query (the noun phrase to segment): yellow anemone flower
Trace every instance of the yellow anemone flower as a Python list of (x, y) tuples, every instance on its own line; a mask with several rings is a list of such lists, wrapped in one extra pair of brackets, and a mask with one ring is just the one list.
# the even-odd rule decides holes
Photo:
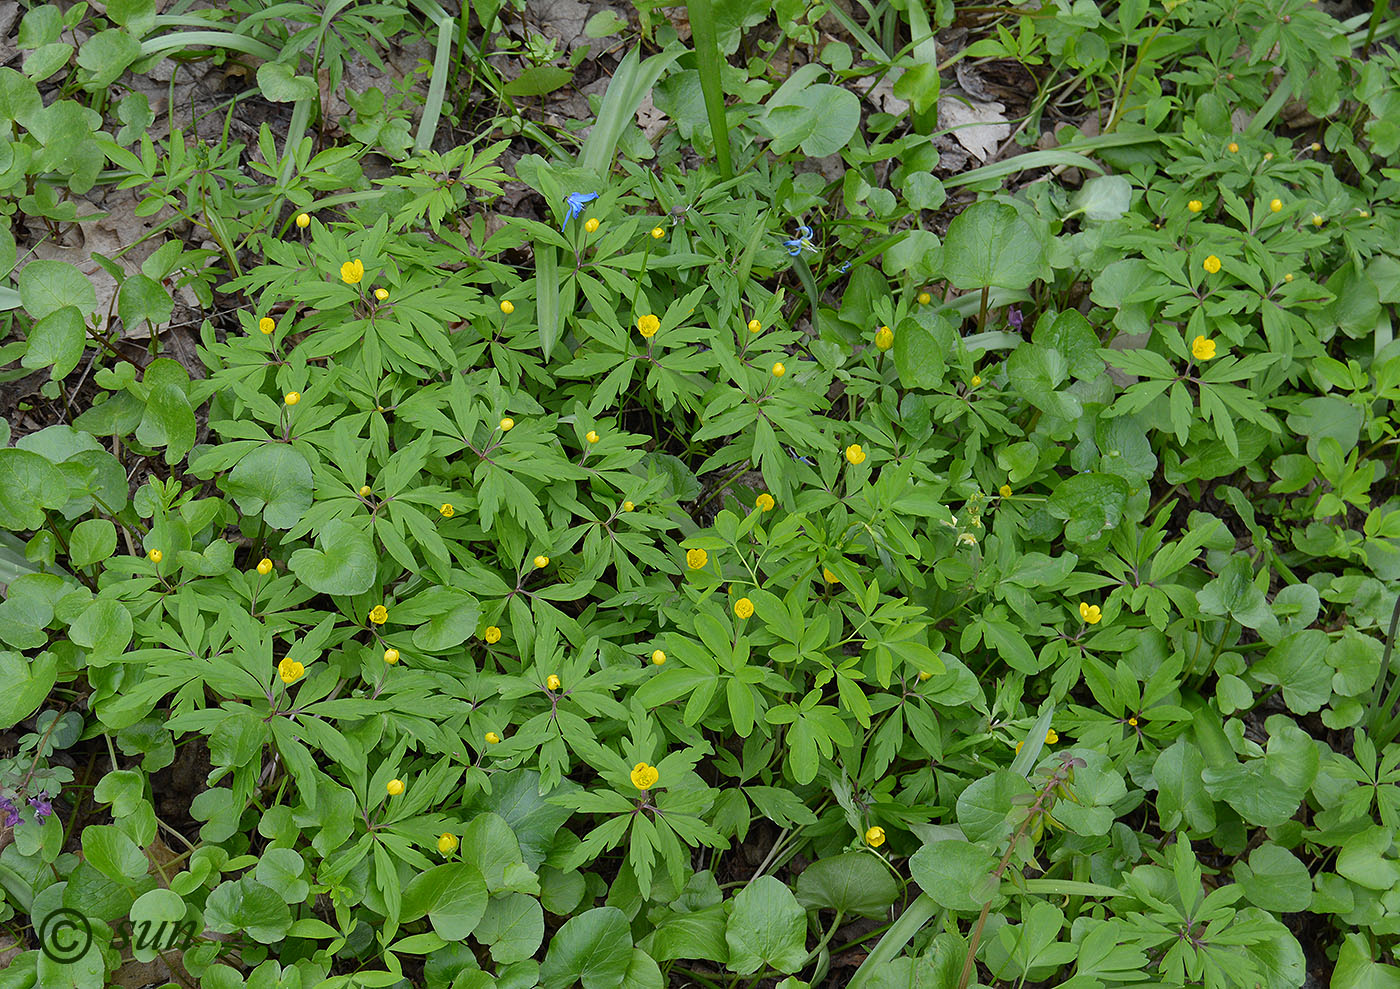
[(876, 848), (880, 847), (886, 840), (886, 834), (883, 828), (878, 826), (871, 826), (865, 833), (865, 840), (871, 847)]
[(389, 665), (393, 665), (398, 663), (400, 658), (400, 654), (398, 650), (393, 648), (389, 648), (385, 650), (383, 657), (385, 663)]
[(1219, 272), (1221, 268), (1221, 262), (1219, 258), (1211, 253), (1203, 262), (1203, 267), (1206, 272), (1213, 274)]
[(644, 762), (640, 762), (635, 765), (630, 774), (631, 782), (640, 790), (647, 791), (659, 781), (659, 771), (654, 767)]
[(550, 674), (546, 680), (546, 689), (552, 692), (561, 689), (562, 682), (560, 678), (554, 674)]
[(372, 608), (368, 616), (370, 622), (381, 626), (387, 622), (388, 614), (387, 607), (381, 604)]
[(687, 551), (686, 556), (686, 562), (689, 569), (698, 570), (706, 566), (708, 559), (708, 554), (703, 548), (694, 548)]
[(1096, 605), (1091, 605), (1086, 602), (1079, 603), (1079, 612), (1083, 621), (1089, 625), (1093, 625), (1097, 624), (1101, 621), (1102, 615), (1100, 607)]
[(653, 314), (647, 314), (638, 318), (637, 325), (640, 334), (645, 338), (649, 339), (655, 335), (659, 330), (660, 326), (660, 321), (658, 317)]
[(875, 336), (875, 343), (877, 348), (882, 351), (888, 351), (893, 347), (895, 338), (892, 330), (887, 326), (881, 326)]
[(1209, 339), (1199, 334), (1193, 341), (1191, 348), (1193, 356), (1198, 360), (1203, 361), (1213, 359), (1216, 355), (1217, 346), (1215, 341)]
[(487, 627), (483, 633), (484, 640), (489, 644), (494, 644), (500, 641), (502, 633), (499, 627), (493, 625)]
[(742, 619), (747, 619), (753, 615), (754, 611), (754, 606), (751, 600), (746, 597), (741, 597), (734, 603), (734, 611), (737, 616)]
[(276, 328), (275, 320), (269, 317), (262, 317), (259, 321), (259, 329), (264, 335), (268, 335), (274, 332)]
[(399, 779), (391, 779), (386, 786), (387, 793), (391, 796), (396, 796), (402, 794), (405, 788), (404, 783)]
[(458, 847), (459, 841), (457, 837), (450, 833), (444, 833), (438, 839), (437, 846), (440, 853), (444, 855), (449, 855)]
[(300, 679), (304, 674), (304, 668), (303, 664), (289, 658), (285, 658), (278, 664), (278, 674), (285, 684), (290, 685)]
[(756, 501), (756, 507), (765, 512), (773, 510), (776, 503), (771, 494), (764, 492), (758, 495)]
[(365, 268), (361, 260), (357, 259), (343, 263), (340, 270), (340, 274), (343, 282), (347, 284), (359, 284), (363, 278), (365, 272)]
[(271, 573), (273, 566), (273, 562), (268, 558), (264, 558), (257, 564), (256, 569), (259, 574), (265, 576)]
[(865, 462), (867, 455), (860, 444), (852, 444), (846, 448), (845, 456), (849, 463), (853, 465), (859, 465)]
[(657, 649), (651, 655), (651, 660), (654, 665), (664, 665), (667, 657), (664, 651)]

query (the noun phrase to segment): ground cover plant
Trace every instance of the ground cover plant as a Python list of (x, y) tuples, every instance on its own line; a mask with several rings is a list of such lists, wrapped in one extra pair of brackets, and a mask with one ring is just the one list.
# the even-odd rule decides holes
[(1391, 319), (1400, 300), (1400, 24), (1389, 6), (1294, 0), (767, 3), (301, 3), (113, 1), (0, 9), (0, 211), (0, 670), (0, 987), (629, 987), (1400, 987), (1400, 667), (1392, 653), (1400, 607), (1400, 353)]

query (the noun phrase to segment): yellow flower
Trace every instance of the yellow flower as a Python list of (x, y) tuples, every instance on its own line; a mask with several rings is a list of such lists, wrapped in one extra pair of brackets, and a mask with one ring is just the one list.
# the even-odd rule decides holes
[(295, 221), (298, 228), (304, 229), (308, 227), (310, 222), (310, 218), (308, 214), (304, 213), (298, 214)]
[(765, 512), (773, 510), (776, 503), (771, 494), (764, 492), (758, 495), (756, 501), (756, 507)]
[(506, 432), (515, 427), (515, 421), (509, 417), (505, 417), (500, 420), (499, 427), (502, 432)]
[(498, 744), (501, 740), (500, 736), (496, 733), (491, 731), (485, 733), (485, 741), (489, 744), (493, 745)]
[(1215, 341), (1208, 339), (1201, 335), (1199, 335), (1193, 340), (1191, 349), (1193, 355), (1197, 360), (1204, 361), (1215, 358), (1217, 346)]
[(845, 456), (849, 463), (853, 465), (859, 465), (865, 462), (867, 455), (860, 444), (852, 444), (846, 448)]
[(635, 510), (635, 503), (629, 500), (623, 502), (622, 508), (624, 512), (631, 512)]
[(750, 333), (759, 333), (762, 329), (762, 324), (757, 318), (749, 320), (747, 327)]
[(754, 606), (751, 600), (746, 597), (741, 597), (734, 603), (734, 611), (737, 616), (742, 619), (747, 619), (753, 615), (754, 611)]
[(263, 558), (256, 566), (257, 573), (264, 576), (270, 574), (273, 568), (273, 562), (267, 558)]
[(387, 784), (386, 788), (387, 792), (390, 796), (396, 796), (403, 793), (405, 788), (404, 783), (398, 779), (391, 779)]
[(829, 569), (823, 566), (823, 577), (826, 583), (831, 584), (840, 584), (841, 582), (837, 576)]
[(1282, 200), (1278, 198), (1274, 198), (1269, 205), (1270, 210), (1276, 213), (1282, 210), (1283, 206)]
[(1322, 226), (1324, 222), (1324, 218), (1318, 214), (1313, 214), (1312, 219), (1312, 224), (1316, 227)]
[(1192, 213), (1199, 213), (1203, 208), (1203, 203), (1199, 200), (1193, 200), (1189, 201), (1187, 205), (1188, 210)]
[(660, 327), (660, 319), (652, 313), (638, 317), (637, 326), (640, 333), (643, 337), (649, 339), (657, 333)]
[(1203, 262), (1203, 267), (1206, 272), (1213, 274), (1219, 272), (1221, 268), (1221, 260), (1216, 256), (1211, 253)]
[(1139, 723), (1137, 717), (1129, 717), (1128, 722), (1129, 726), (1133, 727), (1137, 727)]
[(920, 682), (924, 682), (931, 678), (932, 674), (930, 672), (921, 670), (918, 674), (918, 678)]
[(1079, 612), (1083, 621), (1089, 625), (1093, 625), (1097, 624), (1101, 621), (1102, 615), (1100, 607), (1096, 605), (1090, 605), (1084, 601), (1079, 604)]
[(443, 518), (452, 518), (455, 514), (455, 508), (449, 503), (444, 503), (440, 508), (440, 513)]
[(666, 661), (666, 655), (664, 651), (657, 649), (651, 655), (651, 660), (654, 665), (663, 665)]
[(562, 684), (560, 679), (557, 675), (551, 674), (546, 678), (546, 689), (552, 692), (559, 690)]
[(367, 498), (371, 495), (372, 489), (370, 485), (366, 484), (361, 487), (358, 492), (360, 497)]
[(632, 770), (630, 776), (633, 785), (644, 791), (648, 790), (659, 781), (659, 771), (654, 767), (639, 761)]
[(151, 549), (148, 554), (148, 558), (154, 563), (159, 564), (163, 558), (163, 552), (159, 549)]
[(1058, 743), (1059, 739), (1058, 733), (1052, 728), (1047, 730), (1046, 739), (1045, 738), (1046, 744), (1052, 745)]
[(786, 371), (784, 364), (780, 362), (773, 364), (771, 371), (775, 377), (781, 377), (785, 375)]
[(503, 314), (508, 315), (512, 314), (515, 310), (514, 304), (508, 300), (503, 300), (500, 304), (500, 309)]
[(387, 622), (388, 614), (387, 607), (381, 604), (374, 607), (370, 612), (368, 617), (370, 622), (375, 624), (382, 625)]
[(653, 239), (662, 239), (665, 235), (664, 230), (660, 227), (654, 227), (650, 232)]
[(1234, 153), (1238, 152), (1239, 148), (1238, 143), (1231, 141), (1227, 146), (1227, 152)]
[(1013, 493), (1011, 487), (1007, 484), (1003, 484), (999, 490), (999, 494), (1003, 497), (1011, 497)]
[(278, 674), (284, 683), (290, 685), (300, 679), (304, 674), (304, 665), (289, 658), (285, 658), (278, 664)]
[(301, 396), (299, 392), (291, 391), (284, 396), (284, 401), (286, 405), (293, 406), (299, 403)]
[(688, 567), (693, 570), (699, 570), (706, 566), (708, 559), (708, 554), (703, 548), (694, 548), (687, 551), (686, 556), (686, 562)]
[(596, 431), (590, 430), (585, 437), (586, 441), (590, 444), (595, 444), (600, 441), (600, 436)]
[(259, 329), (265, 335), (270, 335), (276, 330), (276, 321), (269, 317), (262, 317), (259, 321)]
[(887, 351), (892, 348), (894, 341), (894, 332), (887, 326), (881, 326), (875, 336), (875, 343), (877, 348), (882, 351)]
[(376, 288), (374, 294), (376, 299), (381, 302), (387, 300), (389, 296), (387, 289), (381, 288)]
[(970, 382), (973, 387), (981, 386), (980, 385), (982, 382), (981, 376), (975, 373)]
[(542, 569), (549, 565), (549, 557), (542, 555), (538, 555), (532, 560), (533, 564), (536, 569)]
[(1285, 274), (1284, 278), (1285, 282), (1291, 282), (1294, 280), (1294, 276), (1291, 272)]
[(593, 233), (597, 231), (599, 227), (599, 221), (595, 218), (590, 218), (584, 223), (584, 228), (587, 233)]
[(343, 281), (347, 284), (358, 284), (362, 280), (365, 270), (363, 263), (358, 259), (354, 259), (356, 260), (343, 263), (340, 270), (340, 274)]
[(917, 300), (920, 305), (928, 305), (931, 301), (931, 294), (927, 292), (920, 292), (917, 297)]
[(385, 650), (383, 657), (385, 663), (389, 665), (394, 665), (398, 663), (400, 658), (400, 654), (398, 650), (393, 648), (389, 648)]
[(483, 633), (484, 640), (489, 644), (494, 644), (502, 638), (502, 633), (499, 627), (493, 625), (487, 627)]
[(444, 833), (438, 839), (437, 846), (440, 853), (444, 855), (449, 855), (458, 847), (459, 841), (457, 837), (450, 833)]
[(884, 829), (878, 826), (871, 826), (865, 833), (865, 840), (871, 847), (876, 848), (880, 847), (886, 840), (886, 835)]

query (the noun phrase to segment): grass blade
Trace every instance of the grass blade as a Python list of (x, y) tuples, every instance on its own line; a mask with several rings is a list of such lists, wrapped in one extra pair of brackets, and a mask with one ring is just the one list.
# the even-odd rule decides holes
[(553, 246), (537, 245), (535, 252), (536, 260), (536, 294), (537, 314), (543, 357), (548, 359), (560, 335), (562, 320), (559, 279), (557, 261), (557, 249)]
[(633, 120), (641, 103), (665, 70), (684, 50), (677, 45), (639, 63), (638, 50), (634, 49), (624, 57), (608, 86), (596, 121), (586, 140), (579, 159), (581, 165), (601, 175), (608, 174), (614, 159), (617, 145), (625, 129)]
[(275, 61), (280, 55), (279, 51), (264, 43), (255, 39), (225, 31), (190, 31), (169, 34), (147, 39), (141, 43), (141, 57), (159, 52), (190, 47), (203, 46), (235, 50), (261, 58), (267, 61)]
[(875, 974), (897, 957), (915, 934), (939, 913), (939, 907), (927, 893), (921, 893), (905, 910), (881, 938), (851, 979), (847, 989), (860, 989), (875, 978)]
[(722, 63), (715, 24), (712, 0), (689, 0), (687, 5), (703, 95), (719, 168), (723, 178), (727, 179), (733, 176), (732, 156), (726, 119), (721, 76)]

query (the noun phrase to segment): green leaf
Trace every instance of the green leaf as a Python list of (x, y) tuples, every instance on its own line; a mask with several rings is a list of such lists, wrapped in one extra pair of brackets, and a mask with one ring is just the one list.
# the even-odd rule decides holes
[(1236, 881), (1243, 887), (1247, 900), (1259, 907), (1277, 913), (1295, 912), (1310, 902), (1313, 890), (1312, 878), (1307, 867), (1289, 851), (1270, 842), (1266, 842), (1251, 853), (1247, 864), (1237, 863), (1234, 870)]
[(501, 964), (532, 958), (542, 942), (545, 931), (543, 911), (540, 902), (533, 897), (522, 893), (510, 893), (491, 900), (480, 923), (475, 928), (474, 935), (477, 940), (489, 946), (492, 959)]
[(47, 314), (38, 320), (28, 335), (28, 346), (20, 364), (26, 368), (40, 368), (52, 366), (51, 378), (58, 381), (73, 371), (81, 358), (86, 340), (86, 328), (82, 315), (76, 307), (66, 306)]
[(1254, 584), (1251, 560), (1247, 555), (1236, 554), (1229, 559), (1219, 575), (1195, 594), (1202, 611), (1209, 615), (1228, 616), (1248, 628), (1257, 629), (1277, 623), (1263, 592)]
[(144, 321), (155, 327), (168, 321), (173, 313), (174, 303), (172, 297), (157, 281), (139, 273), (130, 276), (123, 282), (119, 292), (118, 311), (124, 326), (131, 331)]
[(837, 856), (819, 860), (802, 871), (795, 884), (796, 896), (800, 904), (808, 909), (816, 908), (838, 910), (846, 914), (875, 918), (884, 916), (900, 894), (898, 884), (882, 860), (864, 852), (851, 852)]
[[(310, 884), (302, 877), (307, 868), (301, 855), (291, 848), (271, 848), (263, 851), (259, 858), (254, 874), (257, 881), (276, 891), (288, 905), (293, 905), (305, 902), (310, 891)], [(260, 742), (256, 748), (262, 750)]]
[(282, 103), (292, 103), (305, 100), (315, 100), (319, 94), (316, 81), (309, 76), (296, 75), (293, 67), (290, 63), (269, 61), (260, 65), (257, 71), (257, 82), (262, 95), (270, 101)]
[(304, 454), (286, 443), (268, 443), (253, 450), (241, 459), (224, 481), (225, 490), (237, 501), (241, 512), (251, 516), (262, 515), (267, 524), (277, 529), (287, 530), (299, 523), (313, 502), (313, 479), (311, 467)]
[(1049, 278), (1044, 239), (1013, 207), (1001, 202), (986, 200), (969, 206), (951, 222), (943, 246), (943, 274), (954, 286), (965, 290), (994, 286), (1017, 290), (1027, 288), (1036, 278)]
[(161, 358), (154, 361), (147, 367), (143, 380), (149, 391), (144, 414), (136, 432), (138, 441), (154, 447), (166, 447), (165, 460), (167, 464), (177, 463), (193, 447), (196, 431), (194, 411), (188, 396), (190, 379), (187, 371), (176, 360)]
[(407, 923), (426, 915), (434, 931), (446, 941), (459, 941), (471, 934), (484, 915), (488, 900), (485, 881), (480, 871), (473, 865), (463, 862), (454, 862), (435, 867), (414, 877), (403, 889), (400, 921)]
[(1058, 350), (1045, 348), (1027, 342), (1016, 348), (1007, 359), (1007, 370), (1012, 385), (1020, 395), (1037, 408), (1064, 419), (1078, 419), (1083, 411), (1081, 403), (1073, 396), (1056, 390), (1067, 380), (1069, 369), (1065, 358)]
[(77, 63), (91, 74), (84, 81), (84, 87), (91, 91), (107, 87), (119, 77), (141, 54), (141, 43), (125, 30), (111, 29), (95, 34), (82, 44), (78, 52)]
[(568, 920), (554, 935), (539, 974), (542, 989), (568, 989), (580, 981), (585, 989), (616, 989), (626, 977), (631, 965), (633, 942), (626, 916), (618, 908), (605, 906), (588, 910)]
[(114, 825), (90, 825), (82, 829), (81, 839), (84, 859), (107, 877), (124, 885), (144, 879), (150, 867), (148, 860), (142, 851), (126, 833)]
[(363, 594), (373, 586), (378, 563), (370, 537), (353, 524), (333, 517), (315, 540), (323, 549), (298, 549), (286, 563), (302, 584), (322, 594)]
[(774, 876), (762, 876), (745, 887), (734, 899), (726, 930), (726, 938), (730, 954), (728, 969), (742, 975), (753, 974), (766, 964), (784, 973), (796, 972), (808, 957), (805, 947), (806, 921), (805, 912), (789, 888)]
[(44, 652), (31, 661), (19, 652), (0, 651), (0, 675), (6, 688), (0, 698), (0, 729), (8, 729), (33, 714), (45, 700), (57, 679), (57, 660), (53, 653)]
[(19, 274), (18, 282), (21, 299), (26, 311), (37, 320), (71, 305), (84, 315), (94, 313), (97, 303), (96, 292), (91, 282), (73, 265), (58, 260), (38, 259), (29, 263)]
[(1371, 951), (1364, 933), (1350, 933), (1345, 936), (1338, 953), (1336, 964), (1331, 977), (1330, 989), (1400, 989), (1400, 967), (1376, 963), (1371, 957)]
[(1124, 479), (1115, 475), (1096, 473), (1082, 473), (1070, 477), (1059, 483), (1048, 502), (1047, 509), (1052, 516), (1066, 521), (1066, 540), (1092, 550), (1105, 545), (1122, 519), (1130, 488)]
[(436, 611), (429, 620), (414, 631), (413, 640), (415, 646), (427, 652), (441, 652), (455, 647), (466, 641), (475, 631), (482, 610), (476, 599), (464, 592), (449, 588), (436, 588), (414, 599), (411, 603), (417, 607), (424, 597), (431, 595), (436, 599), (433, 606)]
[(83, 520), (74, 529), (69, 541), (69, 558), (72, 566), (83, 567), (108, 559), (116, 549), (117, 535), (114, 524), (107, 519), (96, 518)]
[(204, 909), (205, 924), (210, 931), (226, 934), (242, 933), (262, 944), (273, 944), (283, 939), (292, 922), (290, 908), (277, 892), (259, 882), (251, 875), (244, 875), (241, 879), (224, 881), (209, 894)]
[(316, 540), (321, 549), (299, 549), (292, 554), (288, 563), (290, 569), (303, 583), (320, 593), (339, 595), (355, 595), (364, 593), (374, 586), (377, 570), (377, 558), (371, 538), (352, 523), (337, 519), (327, 523)]
[(36, 530), (44, 525), (45, 518), (44, 509), (59, 509), (68, 502), (70, 494), (69, 487), (60, 471), (44, 457), (32, 452), (15, 448), (0, 448), (0, 527), (13, 530)]
[(994, 875), (997, 864), (996, 859), (980, 846), (956, 838), (926, 844), (908, 862), (912, 878), (937, 904), (951, 910), (966, 912), (980, 911), (984, 903), (995, 894)]
[(542, 96), (568, 85), (574, 74), (569, 70), (558, 66), (548, 65), (541, 65), (526, 69), (517, 77), (504, 85), (503, 92), (510, 97), (531, 97)]
[(1287, 636), (1280, 641), (1260, 660), (1251, 665), (1248, 672), (1261, 683), (1281, 685), (1284, 699), (1289, 709), (1297, 714), (1309, 714), (1320, 709), (1331, 700), (1333, 669), (1318, 659), (1327, 653), (1331, 640), (1325, 631), (1310, 629)]
[(956, 352), (956, 336), (952, 326), (945, 317), (924, 309), (899, 322), (896, 330), (893, 351), (895, 363), (902, 384), (907, 388), (934, 389), (942, 384), (947, 357)]

